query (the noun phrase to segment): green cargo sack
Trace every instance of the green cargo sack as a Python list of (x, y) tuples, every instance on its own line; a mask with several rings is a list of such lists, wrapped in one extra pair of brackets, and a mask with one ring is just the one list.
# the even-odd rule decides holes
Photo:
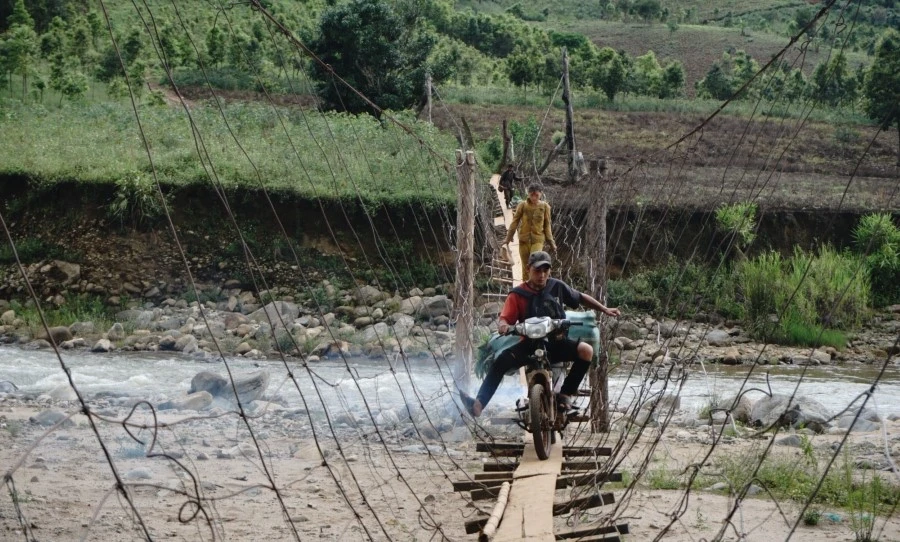
[[(583, 325), (570, 327), (568, 334), (569, 339), (584, 341), (594, 348), (594, 362), (597, 362), (600, 351), (600, 332), (596, 322), (596, 314), (592, 311), (566, 311), (566, 318), (574, 323), (582, 323)], [(476, 377), (483, 378), (489, 371), (495, 359), (504, 351), (519, 342), (520, 337), (516, 335), (510, 335), (502, 336), (495, 332), (478, 348), (478, 354), (474, 369)], [(514, 374), (518, 371), (512, 371), (506, 374)]]
[(502, 336), (495, 332), (478, 348), (478, 356), (474, 368), (475, 376), (482, 379), (489, 371), (495, 359), (504, 351), (519, 342), (520, 337), (515, 335), (508, 335)]

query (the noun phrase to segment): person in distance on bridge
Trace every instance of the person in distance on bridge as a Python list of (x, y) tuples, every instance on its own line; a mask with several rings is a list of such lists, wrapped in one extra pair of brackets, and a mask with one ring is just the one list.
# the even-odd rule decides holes
[[(562, 281), (550, 277), (552, 258), (547, 252), (537, 251), (530, 255), (527, 266), (528, 280), (512, 290), (507, 297), (499, 318), (498, 332), (505, 335), (511, 326), (530, 317), (548, 316), (555, 319), (565, 318), (564, 305), (574, 309), (582, 305), (599, 311), (607, 316), (618, 317), (621, 313), (618, 308), (608, 308), (590, 295), (575, 290)], [(547, 351), (549, 359), (574, 362), (562, 386), (558, 397), (562, 407), (567, 410), (571, 408), (571, 397), (576, 394), (593, 358), (593, 347), (587, 343), (570, 339), (561, 332), (558, 336), (552, 337)], [(462, 402), (470, 414), (477, 417), (488, 404), (505, 374), (526, 364), (528, 356), (532, 354), (533, 343), (522, 341), (501, 353), (491, 366), (475, 398), (460, 391)]]
[(520, 262), (524, 268), (531, 253), (537, 251), (543, 251), (545, 242), (549, 245), (550, 250), (555, 252), (557, 247), (553, 238), (551, 227), (551, 209), (549, 204), (541, 199), (543, 191), (539, 185), (533, 184), (528, 189), (528, 198), (517, 206), (503, 245), (510, 244), (516, 232), (518, 232)]
[(506, 204), (508, 208), (512, 209), (513, 205), (512, 200), (515, 195), (514, 182), (522, 180), (522, 177), (516, 175), (513, 163), (509, 163), (506, 170), (502, 174), (499, 180), (498, 186), (498, 190), (504, 194)]

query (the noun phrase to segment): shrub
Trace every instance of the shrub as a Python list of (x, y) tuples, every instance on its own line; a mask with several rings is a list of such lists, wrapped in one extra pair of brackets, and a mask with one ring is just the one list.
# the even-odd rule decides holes
[(717, 210), (715, 215), (717, 227), (724, 232), (730, 235), (734, 236), (734, 245), (738, 248), (743, 248), (751, 244), (755, 240), (756, 234), (756, 215), (758, 209), (756, 203), (746, 202), (744, 203), (724, 204)]
[(860, 261), (851, 255), (837, 252), (829, 247), (824, 247), (814, 256), (797, 249), (790, 260), (784, 260), (778, 253), (770, 252), (742, 264), (738, 271), (740, 287), (743, 296), (746, 327), (754, 337), (777, 342), (813, 346), (830, 344), (841, 348), (847, 341), (839, 329), (852, 329), (858, 327), (866, 317), (870, 294), (868, 279), (860, 270)]
[(871, 285), (874, 306), (884, 306), (900, 302), (900, 230), (894, 224), (889, 213), (873, 213), (863, 217), (853, 232), (854, 240), (857, 251), (863, 255), (866, 269)]
[(699, 311), (715, 311), (730, 317), (741, 311), (734, 303), (734, 284), (732, 279), (719, 269), (694, 262), (680, 263), (672, 259), (665, 264), (631, 276), (624, 280), (624, 284), (615, 284), (622, 281), (610, 281), (610, 297), (611, 303), (631, 305), (636, 308), (678, 318), (692, 317)]
[[(69, 251), (65, 247), (45, 241), (39, 238), (28, 237), (16, 243), (15, 248), (20, 260), (23, 264), (32, 263), (43, 260), (56, 259), (73, 262), (77, 262), (81, 260), (81, 254)], [(7, 243), (0, 245), (0, 264), (6, 265), (16, 263), (15, 256), (11, 247)]]
[(140, 172), (133, 172), (120, 177), (115, 181), (116, 189), (116, 194), (108, 209), (111, 217), (119, 221), (123, 226), (127, 223), (134, 228), (146, 223), (151, 222), (164, 215), (165, 211), (162, 200), (152, 177)]

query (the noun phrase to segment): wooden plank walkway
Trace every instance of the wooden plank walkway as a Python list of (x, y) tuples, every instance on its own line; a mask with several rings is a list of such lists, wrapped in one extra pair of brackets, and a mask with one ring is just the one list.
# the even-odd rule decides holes
[[(495, 173), (490, 180), (494, 195), (498, 204), (494, 206), (495, 210), (498, 206), (501, 211), (501, 215), (494, 217), (494, 226), (503, 226), (508, 229), (512, 221), (513, 215), (513, 210), (508, 208), (502, 194), (498, 191), (500, 175)], [(523, 269), (523, 265), (518, 256), (518, 248), (519, 242), (517, 232), (515, 232), (512, 241), (509, 246), (509, 260), (512, 265), (512, 278), (516, 281), (524, 280)]]
[(523, 457), (513, 475), (513, 481), (507, 506), (501, 523), (493, 539), (496, 542), (531, 541), (535, 542), (542, 541), (551, 542), (555, 541), (553, 525), (553, 509), (556, 480), (562, 469), (562, 445), (556, 445), (551, 450), (550, 457), (543, 461), (539, 460), (532, 444), (526, 441)]

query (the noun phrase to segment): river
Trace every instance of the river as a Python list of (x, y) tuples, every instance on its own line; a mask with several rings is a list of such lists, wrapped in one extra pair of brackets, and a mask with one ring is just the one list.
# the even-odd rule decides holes
[[(387, 361), (358, 358), (346, 361), (323, 361), (312, 364), (309, 374), (296, 360), (289, 363), (309, 408), (317, 411), (316, 404), (331, 404), (336, 398), (344, 409), (361, 405), (361, 393), (369, 405), (378, 408), (400, 408), (404, 403), (431, 402), (447, 396), (449, 372), (445, 366), (440, 371), (432, 358), (409, 360), (411, 378), (403, 364), (396, 364), (393, 373)], [(93, 354), (85, 352), (63, 352), (63, 359), (72, 372), (75, 383), (85, 396), (90, 397), (99, 393), (128, 396), (159, 402), (187, 393), (193, 376), (201, 371), (225, 372), (224, 365), (180, 355), (152, 353)], [(801, 367), (756, 367), (747, 387), (770, 389), (777, 393), (792, 393), (803, 375), (798, 393), (816, 399), (835, 412), (844, 408), (870, 387), (878, 373), (878, 366), (858, 366), (844, 367), (810, 367), (804, 375)], [(48, 393), (68, 382), (53, 352), (0, 347), (0, 381), (10, 381), (26, 394)], [(699, 410), (708, 403), (710, 395), (726, 398), (739, 390), (750, 367), (744, 366), (730, 367), (706, 364), (706, 374), (699, 366), (693, 366), (680, 394), (682, 408)], [(297, 389), (285, 376), (287, 371), (280, 360), (257, 361), (234, 357), (228, 363), (236, 377), (265, 368), (271, 375), (268, 394), (291, 406), (304, 406)], [(882, 415), (900, 414), (900, 370), (890, 366), (875, 391), (874, 402)], [(623, 366), (610, 373), (611, 400), (621, 405), (630, 403), (643, 381), (638, 373), (630, 375), (631, 366)], [(511, 401), (522, 392), (513, 378), (506, 378), (494, 401)], [(762, 393), (751, 392), (750, 398), (758, 398)], [(669, 382), (668, 391), (675, 390), (675, 384)]]

